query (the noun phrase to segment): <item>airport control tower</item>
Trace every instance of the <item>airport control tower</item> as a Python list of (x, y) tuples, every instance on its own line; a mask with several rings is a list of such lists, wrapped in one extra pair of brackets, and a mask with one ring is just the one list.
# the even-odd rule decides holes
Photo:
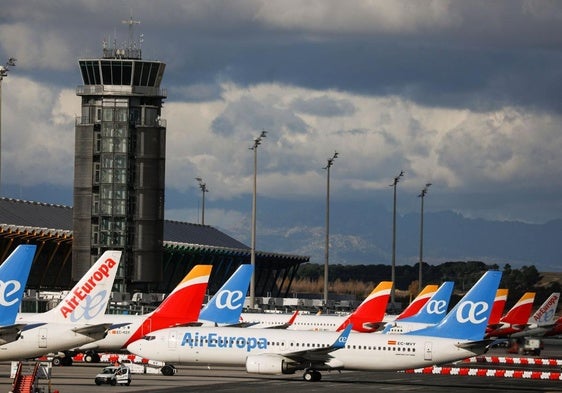
[(115, 249), (123, 250), (123, 254), (116, 282), (117, 290), (124, 292), (149, 291), (154, 283), (160, 281), (162, 276), (166, 123), (161, 117), (162, 105), (167, 93), (160, 87), (165, 68), (163, 62), (142, 60), (140, 45), (132, 41), (132, 23), (139, 23), (130, 19), (129, 24), (129, 41), (121, 47), (104, 43), (103, 58), (80, 59), (79, 63), (83, 84), (77, 87), (77, 95), (81, 97), (81, 116), (77, 118), (75, 130), (75, 163), (74, 188), (72, 266), (72, 280), (79, 280), (104, 250)]

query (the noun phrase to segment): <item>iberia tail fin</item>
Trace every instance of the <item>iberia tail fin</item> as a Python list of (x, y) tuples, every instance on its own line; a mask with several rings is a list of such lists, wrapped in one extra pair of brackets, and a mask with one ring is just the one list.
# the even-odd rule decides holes
[(212, 265), (196, 265), (191, 270), (175, 288), (151, 314), (147, 315), (140, 327), (135, 331), (123, 346), (124, 349), (130, 343), (155, 330), (161, 329), (194, 322), (198, 320), (203, 301), (211, 272)]
[(122, 252), (120, 251), (105, 251), (101, 256), (91, 267), (76, 285), (68, 293), (56, 307), (44, 313), (37, 315), (41, 322), (52, 322), (93, 323), (97, 323), (99, 318), (104, 315), (110, 298), (114, 281), (118, 268)]
[(353, 324), (353, 330), (360, 332), (372, 332), (378, 330), (382, 324), (382, 323), (390, 296), (391, 289), (393, 283), (390, 281), (382, 281), (346, 320), (338, 327), (337, 331), (340, 331), (346, 328), (349, 324)]
[(499, 324), (501, 318), (506, 304), (508, 293), (508, 289), (498, 289), (495, 298), (494, 302), (488, 323), (489, 327), (493, 327)]
[(531, 315), (532, 310), (535, 297), (535, 292), (525, 292), (522, 296), (517, 302), (499, 321), (507, 324), (522, 326), (526, 325)]

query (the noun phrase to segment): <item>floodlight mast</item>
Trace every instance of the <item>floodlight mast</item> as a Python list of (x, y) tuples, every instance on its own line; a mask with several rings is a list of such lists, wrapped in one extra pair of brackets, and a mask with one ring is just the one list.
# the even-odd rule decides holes
[(329, 252), (329, 230), (330, 208), (330, 169), (333, 164), (334, 160), (338, 157), (338, 153), (339, 152), (335, 151), (332, 157), (327, 160), (327, 165), (323, 169), (327, 169), (326, 207), (326, 220), (325, 243), (325, 252), (324, 275), (324, 291), (323, 295), (324, 303), (324, 307), (328, 307), (328, 288)]
[(209, 192), (209, 190), (201, 177), (194, 178), (198, 181), (199, 187), (202, 193), (202, 209), (201, 224), (205, 226), (205, 193)]
[(392, 239), (392, 254), (391, 277), (392, 286), (391, 291), (391, 303), (393, 308), (395, 305), (395, 280), (396, 246), (396, 187), (400, 179), (406, 173), (402, 170), (398, 175), (394, 177), (393, 184), (389, 185), (393, 188), (393, 216)]
[(255, 254), (256, 248), (256, 218), (257, 186), (257, 149), (258, 147), (266, 136), (267, 132), (263, 130), (258, 137), (254, 139), (254, 144), (248, 149), (253, 150), (254, 154), (253, 156), (254, 162), (253, 190), (252, 207), (252, 216), (251, 239), (251, 264), (253, 268), (253, 272), (251, 277), (250, 286), (250, 308), (255, 309), (255, 270), (256, 258)]
[(428, 189), (433, 183), (426, 183), (426, 184), (418, 196), (421, 200), (421, 204), (420, 227), (420, 234), (419, 257), (419, 270), (418, 289), (418, 293), (421, 292), (422, 286), (422, 274), (423, 252), (423, 240), (424, 218), (424, 198), (428, 191)]
[(1, 194), (1, 152), (2, 148), (1, 135), (1, 123), (2, 125), (1, 117), (1, 111), (2, 101), (1, 99), (2, 95), (1, 90), (2, 84), (2, 80), (6, 77), (7, 77), (11, 67), (15, 67), (17, 59), (12, 57), (10, 57), (3, 67), (0, 64), (0, 196)]

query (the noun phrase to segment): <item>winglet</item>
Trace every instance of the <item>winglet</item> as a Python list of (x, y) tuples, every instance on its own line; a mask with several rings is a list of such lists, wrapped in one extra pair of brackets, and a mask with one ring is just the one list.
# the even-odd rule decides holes
[(406, 334), (412, 335), (425, 336), (431, 336), (474, 341), (483, 340), (494, 300), (502, 275), (500, 271), (492, 270), (486, 272), (478, 281), (455, 306), (438, 325), (414, 331)]
[(331, 347), (335, 350), (344, 348), (347, 342), (347, 340), (351, 331), (353, 327), (353, 325), (352, 324), (348, 324), (345, 328), (332, 345)]
[(0, 325), (4, 326), (14, 324), (24, 292), (36, 250), (36, 245), (18, 245), (14, 251), (7, 257), (0, 267), (0, 280), (4, 285), (0, 288), (2, 291), (1, 295), (3, 300), (0, 306)]
[(199, 317), (200, 320), (209, 321), (221, 324), (235, 324), (239, 322), (241, 314), (253, 271), (253, 266), (250, 264), (241, 264), (232, 275), (215, 294), (201, 311)]
[(110, 297), (114, 281), (119, 265), (122, 251), (105, 251), (74, 287), (56, 307), (44, 313), (40, 314), (41, 321), (57, 322), (92, 323), (96, 321), (98, 316), (103, 316), (107, 307)]

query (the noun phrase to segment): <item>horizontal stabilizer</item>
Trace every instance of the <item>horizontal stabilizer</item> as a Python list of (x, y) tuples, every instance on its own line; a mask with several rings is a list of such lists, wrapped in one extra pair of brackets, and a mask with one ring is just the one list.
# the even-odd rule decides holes
[(88, 336), (94, 336), (102, 334), (105, 335), (109, 329), (110, 329), (113, 324), (109, 323), (102, 323), (100, 324), (86, 325), (74, 328), (75, 329), (71, 329), (76, 333)]
[(473, 349), (484, 348), (489, 349), (492, 344), (498, 342), (498, 340), (485, 339), (485, 340), (472, 341), (461, 343), (456, 344), (456, 346), (462, 349), (467, 349), (472, 351)]

